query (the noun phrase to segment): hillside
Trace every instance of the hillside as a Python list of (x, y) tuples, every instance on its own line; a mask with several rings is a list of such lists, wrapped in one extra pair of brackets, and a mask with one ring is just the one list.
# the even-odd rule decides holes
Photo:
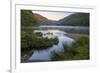
[(48, 19), (43, 21), (39, 24), (42, 25), (51, 25), (49, 26), (53, 25), (57, 25), (58, 22), (57, 21), (49, 20)]
[(74, 14), (73, 14), (58, 21), (59, 23), (59, 25), (65, 25), (78, 26), (89, 26), (89, 13), (76, 13)]
[(33, 15), (31, 10), (21, 10), (21, 26), (37, 26), (38, 25), (38, 21)]
[(45, 17), (41, 15), (36, 13), (32, 13), (32, 11), (30, 10), (21, 10), (21, 25), (24, 26), (32, 26), (45, 25), (56, 25), (60, 26), (58, 25), (69, 26), (89, 26), (90, 22), (89, 24), (89, 13), (75, 13), (68, 16), (58, 21), (49, 20)]
[(40, 23), (46, 20), (47, 20), (47, 18), (39, 14), (35, 13), (33, 13), (33, 18), (34, 16), (37, 20), (39, 24)]

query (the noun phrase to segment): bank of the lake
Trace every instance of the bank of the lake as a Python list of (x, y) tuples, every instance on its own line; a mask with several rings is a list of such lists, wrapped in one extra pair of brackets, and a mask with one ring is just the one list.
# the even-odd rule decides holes
[[(40, 62), (51, 61), (49, 60), (38, 60), (40, 59), (32, 60), (34, 59), (29, 60), (32, 55), (32, 51), (34, 50), (31, 51), (26, 54), (25, 53), (26, 57), (24, 56), (21, 57), (25, 59), (21, 61), (23, 62), (21, 63), (32, 62)], [(88, 37), (88, 34), (84, 34), (74, 33), (67, 33), (66, 36), (73, 38), (75, 40), (77, 40), (81, 37)], [(45, 49), (44, 48), (44, 50), (45, 50)], [(58, 56), (58, 58), (59, 58), (59, 57)]]
[(85, 36), (81, 37), (78, 39), (77, 40), (73, 45), (73, 47), (68, 47), (64, 45), (64, 52), (58, 53), (54, 52), (52, 56), (52, 61), (63, 61), (76, 60), (89, 60), (90, 59), (89, 46), (89, 37), (85, 37), (87, 36), (83, 37)]
[(89, 37), (89, 34), (79, 33), (69, 33), (65, 35), (68, 36), (76, 40), (77, 40), (81, 37)]
[(31, 31), (27, 32), (29, 31), (25, 32), (26, 31), (22, 32), (21, 37), (22, 41), (21, 39), (21, 62), (25, 62), (29, 61), (30, 56), (32, 55), (35, 50), (39, 51), (45, 49), (54, 45), (54, 44), (58, 44), (58, 42), (59, 42), (57, 37), (53, 38), (50, 38), (50, 39), (46, 37), (44, 38), (42, 33), (40, 32), (32, 32), (31, 30), (32, 33), (29, 32)]

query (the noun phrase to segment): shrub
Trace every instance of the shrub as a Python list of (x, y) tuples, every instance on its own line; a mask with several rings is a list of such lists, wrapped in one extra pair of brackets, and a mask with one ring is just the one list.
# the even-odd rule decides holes
[(24, 50), (40, 50), (45, 49), (54, 45), (55, 44), (57, 44), (59, 42), (57, 37), (55, 38), (50, 39), (46, 38), (44, 38), (42, 37), (42, 33), (38, 32), (40, 33), (32, 33), (22, 32), (21, 37), (21, 49)]

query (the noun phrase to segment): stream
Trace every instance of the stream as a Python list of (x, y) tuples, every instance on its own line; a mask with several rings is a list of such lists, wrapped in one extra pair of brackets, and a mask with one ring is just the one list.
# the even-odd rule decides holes
[[(67, 33), (58, 29), (47, 29), (49, 30), (45, 29), (47, 30), (36, 30), (33, 32), (41, 32), (43, 35), (43, 37), (52, 38), (53, 38), (57, 37), (59, 41), (60, 42), (56, 45), (53, 45), (53, 46), (43, 50), (39, 51), (35, 50), (35, 52), (34, 50), (32, 55), (29, 59), (29, 61), (47, 61), (51, 60), (52, 53), (54, 52), (59, 53), (64, 51), (64, 46), (62, 45), (65, 45), (69, 47), (71, 47), (73, 42), (75, 42), (75, 40), (65, 35), (67, 34)], [(52, 34), (47, 34), (50, 33)], [(37, 42), (37, 44), (38, 44), (38, 43)]]

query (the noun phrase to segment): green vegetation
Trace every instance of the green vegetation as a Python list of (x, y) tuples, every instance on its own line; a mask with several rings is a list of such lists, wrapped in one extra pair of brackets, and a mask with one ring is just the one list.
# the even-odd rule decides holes
[[(34, 30), (32, 29), (25, 29), (21, 28), (21, 51), (35, 50), (39, 50), (47, 48), (52, 46), (53, 45), (58, 43), (58, 38), (51, 39), (45, 38), (42, 37), (42, 33), (40, 32), (34, 32)], [(28, 10), (21, 10), (21, 26), (25, 28), (34, 26), (38, 26), (37, 20), (32, 13), (32, 11)]]
[(33, 26), (38, 26), (39, 24), (38, 23), (38, 19), (36, 19), (32, 12), (33, 11), (27, 10), (21, 10), (21, 62), (24, 62), (25, 60), (29, 60), (28, 59), (31, 55), (34, 50), (42, 50), (52, 46), (55, 44), (57, 44), (59, 42), (58, 39), (59, 38), (47, 39), (49, 38), (44, 38), (42, 37), (42, 33), (40, 32), (34, 32), (34, 30), (29, 28)]
[(37, 51), (41, 50), (46, 49), (49, 47), (53, 46), (54, 44), (58, 44), (59, 40), (58, 42), (58, 38), (48, 39), (49, 38), (44, 38), (42, 37), (42, 33), (39, 32), (37, 33), (32, 32), (28, 31), (21, 31), (21, 62), (23, 62), (27, 60), (28, 60), (28, 58), (33, 54), (31, 53), (35, 50), (39, 50)]
[[(38, 50), (37, 51), (41, 50), (46, 49), (53, 46), (54, 44), (58, 44), (59, 41), (57, 37), (53, 38), (50, 38), (50, 39), (46, 37), (43, 37), (43, 34), (40, 32), (34, 32), (34, 29), (30, 27), (37, 27), (41, 24), (38, 23), (39, 21), (36, 17), (32, 12), (31, 10), (21, 10), (21, 63), (22, 61), (25, 62), (25, 60), (29, 60), (27, 59), (32, 55), (34, 50)], [(74, 43), (72, 47), (68, 48), (70, 47), (66, 47), (64, 44), (64, 52), (59, 53), (55, 53), (55, 51), (52, 56), (52, 61), (70, 60), (82, 60), (89, 59), (89, 37), (83, 37), (79, 38), (76, 42), (77, 43)], [(57, 21), (57, 23), (55, 21), (54, 22), (50, 22), (48, 23), (48, 20), (47, 23), (49, 24), (52, 25), (50, 24), (54, 25), (55, 24), (59, 25), (62, 24), (60, 25), (66, 25), (81, 26), (89, 26), (89, 13), (76, 13), (71, 15), (67, 17), (66, 17), (63, 19), (59, 21)], [(51, 33), (46, 33), (48, 34), (44, 34), (47, 35), (54, 35)], [(60, 24), (57, 24), (58, 23), (60, 23)]]
[(58, 22), (62, 25), (76, 26), (89, 26), (89, 13), (74, 13), (76, 14), (71, 14), (71, 15), (60, 20)]
[[(57, 44), (59, 41), (58, 41), (58, 38), (52, 38), (52, 39), (44, 38), (42, 37), (42, 33), (39, 32), (38, 33), (34, 33), (34, 32), (32, 34), (31, 33), (25, 33), (25, 32), (23, 34), (22, 37), (21, 37), (22, 41), (21, 41), (22, 44), (21, 44), (21, 48), (22, 50), (27, 50), (28, 51), (28, 50), (42, 50), (42, 49), (45, 49), (54, 45), (54, 44)], [(31, 34), (31, 35), (30, 35)]]
[(21, 10), (21, 26), (25, 26), (23, 27), (28, 26), (37, 26), (38, 25), (38, 21), (37, 20), (32, 13), (32, 11), (30, 10)]
[(72, 48), (64, 47), (64, 52), (59, 53), (55, 53), (55, 51), (52, 56), (52, 60), (55, 61), (68, 60), (84, 60), (89, 59), (89, 37), (80, 37), (82, 38), (78, 38), (80, 39), (76, 41), (76, 42)]

